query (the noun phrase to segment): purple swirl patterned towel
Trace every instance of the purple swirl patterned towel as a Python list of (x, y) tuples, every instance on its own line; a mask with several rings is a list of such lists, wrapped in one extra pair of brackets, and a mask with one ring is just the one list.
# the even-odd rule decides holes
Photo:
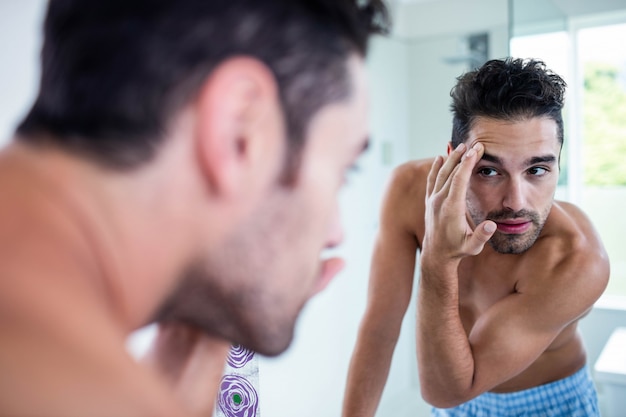
[(216, 413), (216, 417), (260, 417), (259, 402), (258, 397), (259, 377), (258, 360), (253, 352), (239, 345), (232, 346), (228, 356), (224, 374), (220, 384), (217, 402)]

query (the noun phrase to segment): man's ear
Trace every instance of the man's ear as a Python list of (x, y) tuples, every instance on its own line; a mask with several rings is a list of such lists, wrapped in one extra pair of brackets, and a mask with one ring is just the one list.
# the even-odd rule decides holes
[(449, 154), (454, 150), (451, 140), (449, 143), (448, 141), (447, 148), (447, 155), (451, 155)]
[(273, 179), (280, 171), (286, 146), (285, 140), (285, 123), (280, 102), (278, 86), (271, 70), (261, 62), (251, 57), (233, 57), (219, 64), (207, 78), (201, 89), (196, 102), (196, 131), (195, 144), (198, 161), (202, 172), (212, 192), (223, 195), (231, 195), (251, 192), (251, 188)]

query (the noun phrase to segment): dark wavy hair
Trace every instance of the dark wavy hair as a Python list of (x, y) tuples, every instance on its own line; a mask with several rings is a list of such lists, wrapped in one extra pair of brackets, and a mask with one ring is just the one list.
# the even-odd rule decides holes
[(162, 141), (168, 124), (176, 113), (194, 98), (204, 80), (221, 61), (236, 55), (256, 57), (270, 68), (278, 83), (290, 141), (289, 164), (302, 146), (309, 119), (323, 105), (349, 97), (351, 89), (347, 68), (348, 57), (353, 54), (366, 55), (368, 39), (372, 33), (386, 33), (389, 23), (388, 14), (381, 0), (50, 0), (44, 24), (44, 42), (41, 56), (42, 68), (39, 92), (33, 107), (17, 129), (18, 140), (29, 143), (46, 143), (87, 157), (104, 166), (117, 169), (131, 168), (151, 159)]
[(467, 140), (469, 132), (477, 117), (485, 117), (502, 120), (522, 120), (527, 118), (544, 116), (552, 119), (557, 123), (559, 143), (563, 145), (563, 129), (562, 110), (564, 103), (566, 84), (562, 78), (547, 68), (541, 60), (508, 58), (503, 60), (490, 60), (480, 68), (460, 76), (456, 85), (451, 91), (453, 120), (451, 143), (454, 148)]

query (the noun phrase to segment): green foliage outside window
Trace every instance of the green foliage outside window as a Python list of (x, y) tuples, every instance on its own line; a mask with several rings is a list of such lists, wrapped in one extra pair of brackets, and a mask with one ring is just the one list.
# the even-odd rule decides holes
[(626, 186), (626, 74), (620, 72), (619, 68), (605, 63), (588, 63), (584, 69), (585, 84), (584, 95), (584, 168), (584, 180), (586, 186)]

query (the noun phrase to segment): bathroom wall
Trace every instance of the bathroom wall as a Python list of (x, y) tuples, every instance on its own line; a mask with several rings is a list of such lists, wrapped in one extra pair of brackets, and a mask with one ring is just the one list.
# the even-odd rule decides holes
[(45, 0), (0, 0), (0, 142), (0, 146), (7, 142), (11, 136), (16, 124), (28, 109), (36, 92), (39, 74), (38, 67), (38, 59), (40, 40), (40, 26), (44, 11)]

